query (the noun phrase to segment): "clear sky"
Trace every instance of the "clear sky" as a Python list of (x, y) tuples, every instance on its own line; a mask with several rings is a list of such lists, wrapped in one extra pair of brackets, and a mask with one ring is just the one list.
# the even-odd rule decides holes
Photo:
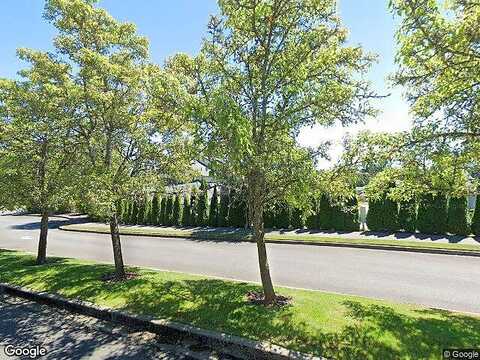
[[(394, 20), (387, 7), (388, 0), (340, 0), (340, 14), (346, 26), (350, 31), (350, 43), (361, 44), (366, 50), (378, 54), (379, 62), (373, 66), (369, 76), (376, 90), (382, 94), (392, 93), (390, 97), (379, 101), (376, 106), (383, 112), (375, 119), (370, 119), (364, 124), (353, 126), (346, 129), (339, 127), (324, 129), (319, 127), (305, 130), (300, 137), (301, 144), (313, 146), (326, 139), (332, 140), (338, 144), (331, 150), (334, 158), (342, 151), (338, 143), (347, 132), (354, 133), (361, 129), (370, 129), (376, 131), (396, 131), (408, 129), (410, 122), (407, 104), (402, 98), (400, 89), (389, 89), (385, 81), (387, 76), (394, 71), (394, 54), (395, 50), (394, 35)], [(134, 22), (137, 26), (140, 33), (150, 39), (152, 60), (162, 65), (165, 58), (177, 52), (184, 52), (193, 55), (197, 52), (205, 32), (209, 15), (217, 11), (216, 0), (101, 0), (98, 5), (105, 8), (118, 20)], [(43, 50), (51, 50), (51, 41), (55, 34), (55, 29), (42, 18), (43, 0), (2, 0), (0, 10), (0, 77), (13, 77), (23, 65), (16, 59), (15, 52), (17, 47), (28, 47)]]

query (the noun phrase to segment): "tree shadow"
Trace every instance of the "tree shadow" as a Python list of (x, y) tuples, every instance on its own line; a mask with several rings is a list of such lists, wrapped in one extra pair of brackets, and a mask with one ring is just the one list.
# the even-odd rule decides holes
[[(84, 217), (79, 217), (75, 218), (64, 218), (49, 220), (48, 225), (48, 229), (57, 229), (61, 226), (67, 225), (78, 224), (88, 223), (88, 219)], [(20, 224), (10, 225), (9, 228), (17, 230), (40, 230), (41, 226), (41, 221), (40, 216), (37, 221)], [(53, 216), (56, 217), (58, 216)]]
[[(144, 341), (135, 342), (124, 340), (134, 331), (121, 327), (112, 325), (96, 319), (76, 315), (63, 310), (54, 309), (17, 298), (0, 295), (0, 310), (2, 315), (0, 319), (0, 347), (10, 345), (17, 347), (34, 347), (38, 346), (46, 348), (47, 354), (41, 359), (64, 360), (90, 358), (117, 359), (156, 359), (160, 355), (156, 347), (156, 340), (154, 345)], [(122, 337), (118, 336), (121, 331)]]
[[(38, 267), (23, 266), (29, 261), (29, 257), (11, 256), (15, 253), (0, 251), (0, 280), (28, 287), (41, 286), (42, 290), (118, 308), (131, 313), (166, 319), (208, 329), (257, 340), (267, 341), (297, 351), (319, 355), (334, 359), (439, 359), (442, 348), (455, 347), (474, 347), (480, 345), (480, 319), (434, 309), (411, 310), (407, 308), (381, 305), (367, 300), (350, 297), (342, 301), (338, 296), (314, 292), (308, 293), (290, 290), (288, 294), (293, 296), (293, 304), (285, 307), (252, 305), (245, 300), (247, 292), (260, 290), (256, 284), (238, 283), (193, 276), (136, 269), (140, 276), (129, 281), (118, 283), (105, 283), (100, 280), (100, 276), (113, 270), (109, 265), (83, 264), (64, 259)], [(340, 308), (343, 325), (333, 330), (328, 327), (328, 312), (335, 307)], [(318, 299), (328, 297), (329, 308), (322, 308)], [(327, 324), (318, 319), (326, 319)]]

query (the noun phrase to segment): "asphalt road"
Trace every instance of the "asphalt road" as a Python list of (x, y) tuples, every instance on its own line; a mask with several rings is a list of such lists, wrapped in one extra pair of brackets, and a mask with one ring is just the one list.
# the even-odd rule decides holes
[[(474, 257), (413, 253), (390, 251), (279, 244), (267, 244), (273, 280), (275, 284), (287, 286), (350, 294), (467, 312), (480, 313), (480, 258)], [(171, 239), (122, 236), (124, 256), (127, 264), (249, 281), (260, 281), (255, 244), (185, 239)], [(108, 235), (67, 232), (55, 228), (63, 221), (59, 219), (49, 232), (48, 255), (71, 257), (101, 261), (112, 261), (111, 243)], [(0, 216), (0, 248), (36, 251), (39, 223), (39, 218), (30, 216)]]
[(38, 351), (45, 351), (45, 355), (36, 357), (44, 360), (106, 359), (119, 359), (126, 360), (143, 359), (147, 360), (152, 359), (166, 360), (177, 359), (199, 359), (203, 355), (207, 355), (212, 352), (193, 352), (184, 344), (173, 339), (164, 339), (154, 334), (146, 332), (138, 332), (112, 323), (54, 308), (10, 296), (0, 295), (0, 359), (30, 359), (30, 356), (10, 356), (15, 349), (32, 349), (40, 355)]

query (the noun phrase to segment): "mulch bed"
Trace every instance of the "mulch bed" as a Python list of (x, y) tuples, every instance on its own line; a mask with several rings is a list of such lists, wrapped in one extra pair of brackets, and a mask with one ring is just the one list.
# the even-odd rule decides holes
[[(265, 298), (263, 292), (249, 291), (246, 296), (249, 303), (257, 305), (265, 305)], [(268, 304), (268, 306), (287, 306), (292, 304), (294, 300), (290, 297), (279, 295), (277, 295), (273, 303), (272, 304)]]
[(139, 277), (139, 275), (135, 273), (131, 273), (127, 272), (126, 274), (125, 272), (125, 278), (118, 278), (116, 274), (115, 273), (107, 274), (103, 275), (101, 278), (102, 281), (110, 283), (121, 282), (122, 282), (134, 279)]

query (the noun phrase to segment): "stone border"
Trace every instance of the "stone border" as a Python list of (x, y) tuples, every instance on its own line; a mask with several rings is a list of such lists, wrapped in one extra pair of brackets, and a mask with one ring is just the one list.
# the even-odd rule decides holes
[[(285, 240), (265, 239), (266, 243), (297, 245), (306, 245), (315, 246), (334, 247), (353, 248), (377, 250), (408, 252), (435, 254), (448, 255), (463, 256), (480, 257), (480, 245), (478, 251), (460, 250), (453, 250), (434, 248), (419, 248), (403, 246), (401, 244), (397, 246), (391, 245), (360, 244), (350, 243), (343, 243), (297, 240)], [(194, 239), (210, 241), (221, 241), (222, 237), (206, 237), (186, 235), (179, 234), (177, 235), (170, 234), (166, 235), (158, 234), (147, 234), (133, 233), (131, 234), (120, 234), (123, 236), (169, 238), (175, 238)], [(58, 228), (63, 231), (72, 232), (103, 234), (107, 234), (109, 233), (101, 230), (86, 230), (69, 228), (62, 225)], [(254, 240), (245, 239), (241, 240), (234, 240), (238, 242), (247, 242), (254, 243)]]
[(99, 319), (113, 322), (144, 331), (152, 332), (161, 336), (192, 340), (234, 356), (240, 356), (246, 359), (270, 360), (287, 360), (291, 359), (304, 360), (327, 360), (324, 358), (308, 355), (265, 342), (255, 341), (236, 336), (203, 329), (162, 319), (154, 319), (147, 316), (133, 315), (120, 311), (98, 306), (91, 303), (75, 299), (69, 299), (56, 295), (43, 292), (36, 292), (17, 286), (0, 283), (0, 294), (2, 293), (23, 298), (40, 303), (57, 307)]

